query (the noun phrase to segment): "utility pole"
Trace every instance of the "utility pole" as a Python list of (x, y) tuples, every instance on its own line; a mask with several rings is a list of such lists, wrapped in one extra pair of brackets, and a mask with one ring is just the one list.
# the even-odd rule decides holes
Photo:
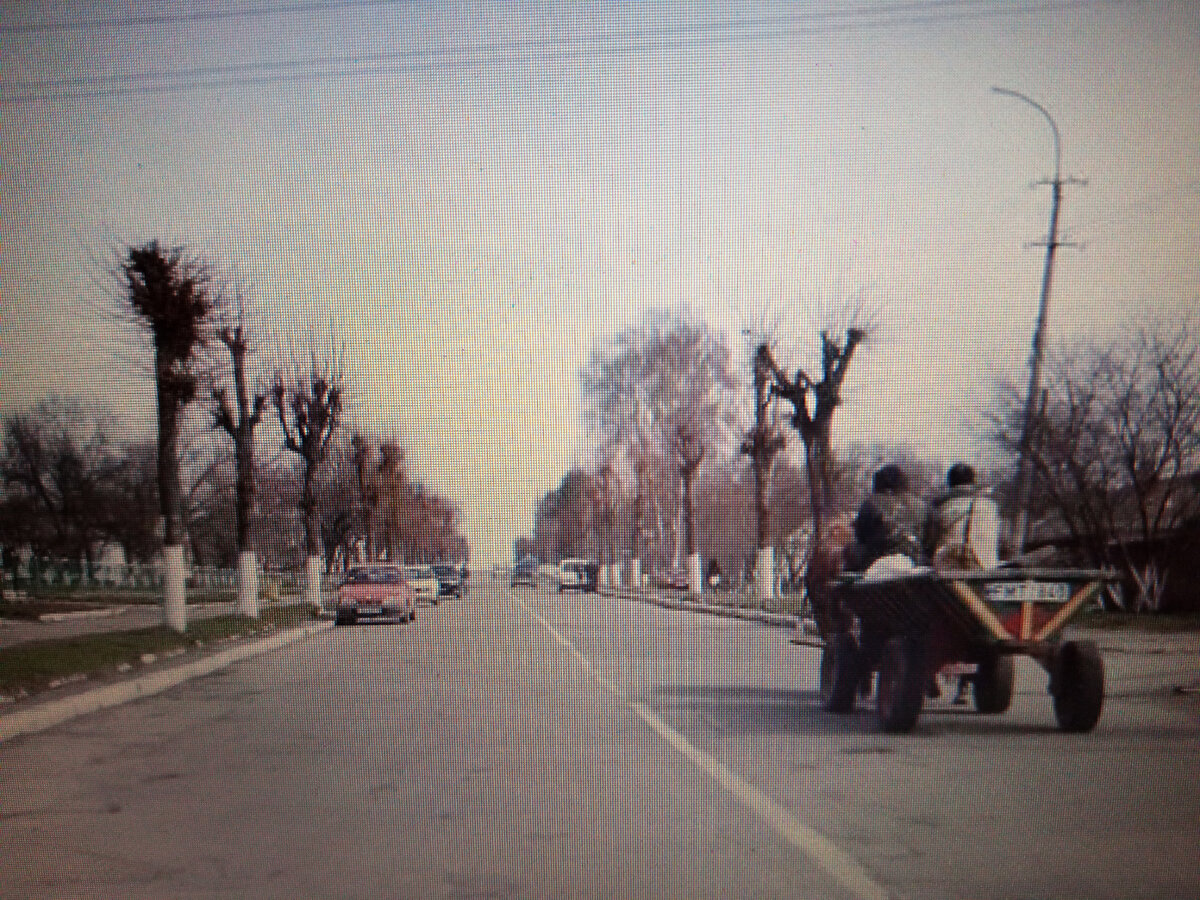
[(1022, 429), (1019, 446), (1017, 513), (1013, 531), (1016, 552), (1019, 556), (1024, 551), (1028, 536), (1028, 509), (1032, 488), (1032, 470), (1029, 458), (1032, 440), (1037, 399), (1041, 391), (1040, 382), (1049, 299), (1056, 251), (1059, 246), (1075, 246), (1058, 240), (1059, 213), (1064, 184), (1087, 184), (1082, 180), (1073, 178), (1063, 179), (1061, 175), (1061, 151), (1059, 130), (1053, 118), (1043, 106), (1022, 93), (1001, 87), (992, 87), (993, 92), (1018, 99), (1036, 109), (1049, 123), (1053, 137), (1055, 161), (1053, 178), (1035, 182), (1033, 186), (1048, 185), (1052, 188), (1050, 219), (1045, 245), (1046, 249), (1037, 317), (1033, 337), (1028, 387), (1025, 398)]

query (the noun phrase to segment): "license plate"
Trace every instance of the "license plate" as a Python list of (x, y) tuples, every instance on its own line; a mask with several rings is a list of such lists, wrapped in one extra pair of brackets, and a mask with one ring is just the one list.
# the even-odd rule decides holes
[(1065, 604), (1070, 598), (1070, 584), (1065, 583), (1025, 581), (1027, 582), (1005, 582), (990, 584), (987, 588), (988, 601), (996, 603), (1026, 603)]

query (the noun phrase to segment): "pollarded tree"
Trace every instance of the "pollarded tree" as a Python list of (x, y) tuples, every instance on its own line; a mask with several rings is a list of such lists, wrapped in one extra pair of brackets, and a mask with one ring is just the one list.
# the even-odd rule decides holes
[(204, 324), (213, 304), (209, 267), (198, 257), (181, 247), (168, 248), (153, 240), (145, 245), (128, 248), (120, 264), (124, 307), (149, 339), (152, 354), (158, 429), (157, 477), (164, 551), (164, 616), (167, 626), (181, 632), (186, 629), (185, 580), (182, 539), (181, 492), (177, 441), (183, 409), (195, 398), (198, 382), (195, 361), (196, 351), (204, 343)]
[(255, 378), (251, 370), (253, 349), (243, 294), (236, 293), (224, 298), (222, 311), (228, 321), (222, 323), (217, 336), (228, 357), (226, 377), (213, 386), (211, 398), (214, 428), (224, 431), (233, 442), (236, 472), (236, 537), (238, 553), (238, 609), (241, 614), (258, 617), (258, 567), (251, 539), (251, 524), (256, 491), (254, 433), (261, 420), (267, 401), (267, 385)]
[(273, 388), (273, 401), (284, 436), (284, 448), (298, 456), (302, 464), (302, 483), (300, 507), (303, 514), (306, 555), (305, 599), (315, 608), (321, 606), (320, 585), (323, 553), (317, 487), (317, 477), (334, 435), (341, 423), (346, 380), (340, 354), (334, 353), (325, 359), (313, 350), (305, 360), (300, 354), (294, 354), (289, 366), (276, 372)]
[(849, 366), (858, 348), (868, 336), (868, 311), (860, 304), (836, 311), (851, 321), (840, 340), (829, 327), (820, 330), (819, 368), (812, 374), (801, 365), (790, 377), (776, 358), (769, 342), (760, 343), (756, 351), (756, 365), (770, 373), (774, 393), (789, 402), (793, 411), (791, 422), (802, 440), (811, 517), (811, 546), (804, 578), (806, 592), (821, 635), (828, 635), (838, 627), (829, 592), (828, 571), (840, 553), (840, 548), (829, 545), (828, 536), (830, 517), (835, 505), (833, 495), (837, 472), (832, 442), (832, 425), (835, 413), (842, 402), (843, 386)]

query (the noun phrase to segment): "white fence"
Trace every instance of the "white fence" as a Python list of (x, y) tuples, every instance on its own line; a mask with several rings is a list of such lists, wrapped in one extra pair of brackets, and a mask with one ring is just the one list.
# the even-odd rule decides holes
[[(156, 594), (162, 590), (162, 568), (160, 564), (96, 565), (89, 568), (81, 563), (39, 563), (33, 561), (15, 572), (7, 571), (3, 574), (5, 590), (16, 590), (35, 595), (48, 594), (106, 592), (131, 594)], [(193, 565), (189, 570), (187, 585), (189, 593), (235, 594), (237, 590), (237, 569)], [(262, 572), (261, 583), (263, 591), (281, 596), (300, 593), (304, 571)], [(329, 587), (330, 576), (325, 575), (323, 587)]]

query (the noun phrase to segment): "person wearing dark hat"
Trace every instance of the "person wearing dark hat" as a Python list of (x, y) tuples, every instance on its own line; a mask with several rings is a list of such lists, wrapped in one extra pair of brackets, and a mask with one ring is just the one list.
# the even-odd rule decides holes
[(997, 504), (977, 483), (975, 470), (967, 463), (957, 462), (948, 470), (945, 490), (936, 495), (930, 503), (922, 529), (921, 548), (924, 555), (937, 568), (993, 568), (998, 565), (999, 517)]
[(884, 557), (899, 554), (916, 561), (920, 558), (920, 544), (917, 537), (920, 520), (919, 506), (909, 487), (908, 477), (898, 465), (888, 463), (873, 473), (872, 492), (863, 502), (852, 524), (854, 540), (845, 550), (845, 568), (850, 571), (864, 572), (875, 562)]

